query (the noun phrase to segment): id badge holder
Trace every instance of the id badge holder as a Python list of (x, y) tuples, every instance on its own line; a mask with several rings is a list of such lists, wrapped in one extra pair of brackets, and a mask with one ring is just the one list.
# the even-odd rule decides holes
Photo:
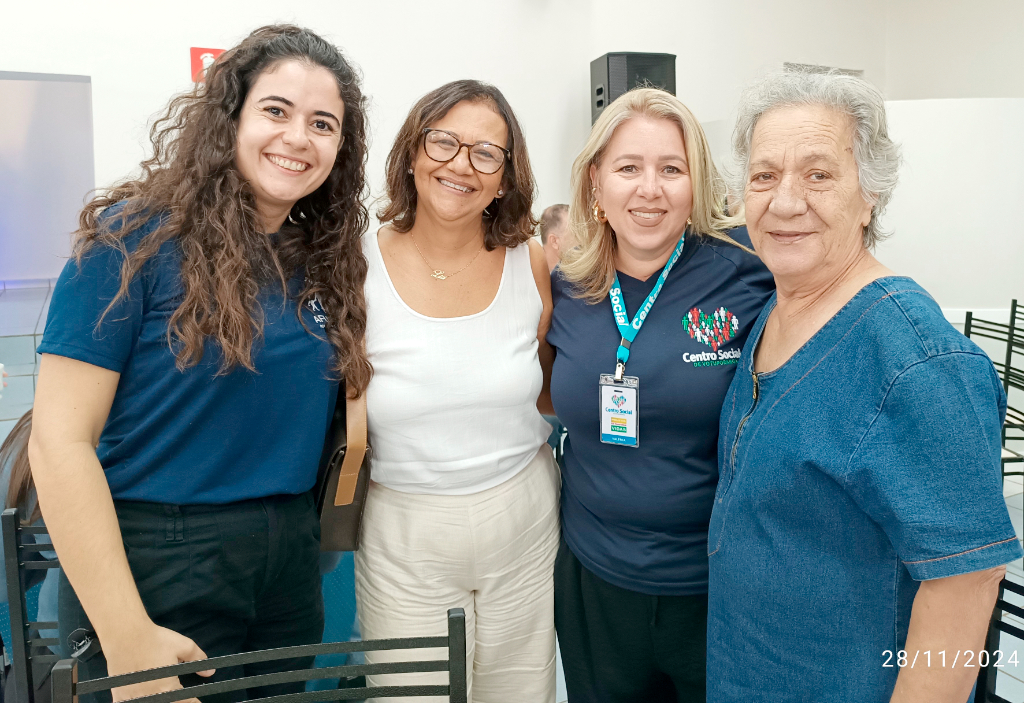
[(601, 374), (599, 380), (600, 442), (635, 448), (639, 446), (639, 427), (638, 398), (639, 378), (631, 376), (623, 376), (620, 382), (616, 380), (613, 374)]

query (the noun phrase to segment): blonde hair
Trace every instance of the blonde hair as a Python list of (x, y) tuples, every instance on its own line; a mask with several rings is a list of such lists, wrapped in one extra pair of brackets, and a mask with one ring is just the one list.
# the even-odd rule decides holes
[(595, 202), (590, 174), (590, 166), (599, 164), (607, 146), (617, 128), (631, 118), (640, 117), (671, 120), (681, 128), (691, 182), (693, 203), (688, 234), (718, 239), (750, 251), (725, 234), (725, 230), (744, 224), (741, 217), (729, 217), (725, 211), (725, 186), (711, 158), (707, 140), (697, 119), (676, 97), (665, 91), (651, 88), (638, 88), (625, 93), (604, 110), (594, 125), (586, 144), (574, 163), (572, 170), (568, 228), (575, 237), (576, 247), (564, 253), (561, 268), (564, 279), (574, 284), (573, 295), (594, 303), (604, 300), (613, 284), (616, 274), (614, 233), (609, 222), (599, 223), (593, 213)]

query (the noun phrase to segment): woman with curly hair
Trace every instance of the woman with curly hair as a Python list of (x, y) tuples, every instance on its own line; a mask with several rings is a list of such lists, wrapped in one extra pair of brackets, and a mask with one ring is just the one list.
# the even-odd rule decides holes
[[(40, 504), (63, 568), (59, 599), (62, 646), (76, 627), (95, 629), (103, 654), (83, 663), (82, 676), (111, 675), (240, 651), (319, 642), (323, 626), (318, 521), (311, 493), (341, 375), (350, 394), (361, 394), (371, 374), (365, 351), (364, 258), (359, 241), (364, 229), (365, 108), (357, 74), (336, 48), (305, 28), (272, 25), (255, 31), (209, 67), (203, 86), (173, 100), (150, 134), (155, 151), (138, 176), (91, 200), (81, 215), (73, 254), (56, 285), (42, 342), (30, 455)], [(118, 700), (179, 688), (177, 679), (114, 689)], [(299, 683), (249, 691), (254, 696), (302, 689)], [(270, 665), (252, 665), (246, 675), (279, 670)]]
[[(554, 701), (553, 563), (558, 541), (557, 470), (546, 441), (550, 428), (537, 409), (550, 308), (550, 281), (542, 247), (531, 240), (534, 182), (522, 131), (508, 102), (495, 86), (463, 79), (431, 91), (413, 106), (391, 149), (387, 166), (387, 203), (378, 216), (385, 226), (366, 238), (367, 351), (375, 372), (367, 392), (368, 429), (373, 456), (359, 551), (356, 555), (356, 594), (363, 637), (378, 638), (434, 635), (444, 631), (444, 610), (459, 606), (466, 611), (470, 701)], [(443, 673), (420, 675), (422, 683), (444, 683)], [(396, 655), (375, 651), (366, 655), (370, 664)], [(370, 677), (374, 684), (388, 684), (387, 675)]]

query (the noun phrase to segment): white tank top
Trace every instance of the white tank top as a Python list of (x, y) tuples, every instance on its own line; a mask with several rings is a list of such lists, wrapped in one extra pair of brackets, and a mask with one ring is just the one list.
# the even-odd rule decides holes
[(529, 464), (551, 430), (535, 406), (542, 385), (537, 336), (542, 304), (532, 272), (528, 244), (506, 250), (501, 281), (495, 298), (486, 309), (473, 315), (451, 318), (433, 318), (415, 312), (401, 299), (387, 272), (375, 232), (364, 236), (364, 253), (369, 261), (365, 289), (368, 320), (366, 338), (368, 357), (375, 370), (367, 391), (368, 432), (372, 449), (371, 476), (374, 481), (395, 490), (415, 494), (462, 495), (480, 492), (510, 479)]

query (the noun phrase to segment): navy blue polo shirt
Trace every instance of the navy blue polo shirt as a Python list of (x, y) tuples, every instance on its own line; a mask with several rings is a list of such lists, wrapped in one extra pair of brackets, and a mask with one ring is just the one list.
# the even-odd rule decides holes
[[(774, 290), (772, 276), (757, 257), (719, 240), (691, 237), (632, 345), (626, 375), (639, 377), (639, 448), (602, 444), (599, 439), (599, 374), (613, 373), (620, 335), (608, 299), (593, 305), (571, 295), (571, 288), (555, 270), (553, 277), (554, 310), (548, 341), (557, 351), (550, 384), (556, 414), (568, 430), (561, 501), (563, 535), (569, 548), (587, 569), (611, 584), (637, 592), (654, 595), (694, 595), (708, 592), (707, 534), (718, 476), (717, 443), (720, 411), (747, 334)], [(643, 282), (618, 272), (629, 318), (641, 307), (658, 279), (657, 273)], [(735, 241), (751, 246), (745, 227), (730, 232)]]
[[(69, 261), (56, 283), (39, 352), (71, 358), (120, 373), (119, 384), (96, 451), (114, 498), (176, 504), (221, 504), (273, 495), (302, 493), (314, 485), (330, 414), (337, 396), (338, 382), (330, 379), (333, 350), (322, 333), (323, 317), (317, 301), (301, 306), (305, 329), (297, 313), (302, 274), (290, 281), (287, 300), (278, 285), (271, 285), (258, 297), (264, 318), (263, 336), (254, 342), (252, 356), (256, 372), (238, 367), (220, 376), (220, 347), (207, 339), (201, 363), (180, 371), (167, 340), (168, 321), (182, 300), (181, 253), (175, 238), (165, 243), (132, 280), (128, 297), (120, 302), (97, 324), (119, 287), (123, 255), (113, 247), (97, 245), (80, 262)], [(156, 217), (124, 240), (130, 252), (157, 224)]]

